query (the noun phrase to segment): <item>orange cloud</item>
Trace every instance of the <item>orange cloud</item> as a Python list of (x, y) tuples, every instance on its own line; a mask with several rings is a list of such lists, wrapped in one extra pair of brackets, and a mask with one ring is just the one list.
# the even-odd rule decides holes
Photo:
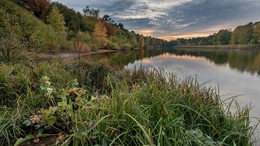
[(214, 33), (215, 32), (208, 32), (204, 33), (197, 33), (187, 34), (177, 35), (173, 35), (159, 36), (158, 38), (165, 40), (171, 41), (169, 40), (175, 40), (179, 38), (186, 38), (187, 40), (187, 38), (202, 37), (208, 36)]
[(158, 30), (152, 29), (143, 29), (141, 30), (134, 30), (137, 32), (145, 36), (151, 36), (155, 33), (159, 31)]
[(211, 30), (213, 31), (208, 31), (201, 33), (196, 32), (194, 33), (178, 34), (169, 34), (158, 36), (153, 35), (157, 33), (162, 33), (160, 34), (164, 33), (154, 29), (143, 29), (141, 30), (135, 30), (135, 32), (137, 32), (145, 36), (153, 36), (153, 37), (169, 41), (178, 39), (179, 38), (187, 38), (185, 39), (190, 38), (199, 37), (203, 37), (211, 35), (217, 31)]

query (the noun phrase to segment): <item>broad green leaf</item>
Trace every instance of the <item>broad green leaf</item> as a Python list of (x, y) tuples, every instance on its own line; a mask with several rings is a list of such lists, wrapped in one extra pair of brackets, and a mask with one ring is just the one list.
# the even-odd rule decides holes
[(57, 119), (53, 116), (51, 116), (46, 119), (44, 120), (48, 123), (47, 124), (51, 126), (56, 123)]
[(68, 94), (67, 93), (64, 89), (62, 89), (59, 94), (59, 96), (62, 100), (63, 101), (67, 101), (67, 98), (66, 98)]
[(14, 145), (14, 146), (18, 146), (18, 145), (22, 144), (22, 143), (32, 139), (36, 137), (32, 135), (28, 135), (24, 138), (19, 138)]
[(52, 109), (54, 108), (50, 107), (49, 109), (41, 109), (42, 116), (44, 120), (45, 120), (47, 124), (51, 126), (55, 123), (57, 119), (52, 115), (52, 111), (54, 111)]
[(52, 113), (52, 109), (50, 108), (48, 109), (41, 109), (41, 112), (43, 116), (43, 118), (50, 116)]

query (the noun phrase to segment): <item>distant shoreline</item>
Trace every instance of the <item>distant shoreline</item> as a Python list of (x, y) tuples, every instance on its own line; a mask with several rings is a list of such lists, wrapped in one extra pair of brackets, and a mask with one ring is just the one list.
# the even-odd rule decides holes
[(200, 46), (174, 46), (174, 49), (187, 49), (202, 50), (208, 49), (211, 50), (260, 50), (260, 46), (254, 45), (204, 45)]

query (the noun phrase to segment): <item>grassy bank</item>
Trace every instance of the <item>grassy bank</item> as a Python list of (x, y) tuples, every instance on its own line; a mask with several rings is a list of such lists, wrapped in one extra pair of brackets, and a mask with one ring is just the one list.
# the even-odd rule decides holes
[(165, 76), (163, 72), (155, 70), (153, 71), (144, 69), (126, 70), (118, 70), (108, 64), (109, 60), (93, 61), (88, 60), (74, 61), (64, 61), (54, 60), (50, 62), (20, 63), (0, 63), (0, 111), (2, 116), (0, 118), (0, 145), (26, 145), (43, 144), (50, 145), (52, 144), (63, 145), (179, 145), (252, 145), (253, 140), (252, 137), (253, 128), (249, 126), (249, 108), (238, 108), (236, 113), (231, 113), (230, 110), (231, 103), (227, 106), (222, 103), (218, 94), (212, 89), (204, 87), (193, 79), (188, 79), (184, 81), (180, 81), (173, 75), (169, 75)]

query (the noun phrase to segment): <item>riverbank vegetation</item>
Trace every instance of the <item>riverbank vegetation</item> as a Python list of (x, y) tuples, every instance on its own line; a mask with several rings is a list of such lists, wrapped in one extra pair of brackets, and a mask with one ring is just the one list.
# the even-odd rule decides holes
[(220, 99), (219, 95), (211, 88), (207, 88), (200, 84), (194, 79), (188, 79), (184, 81), (180, 81), (173, 75), (165, 75), (162, 71), (143, 69), (124, 70), (111, 67), (108, 60), (93, 61), (84, 59), (80, 62), (76, 61), (66, 61), (54, 60), (46, 62), (1, 63), (0, 78), (1, 87), (0, 90), (0, 99), (1, 104), (0, 109), (1, 114), (0, 123), (0, 145), (31, 145), (36, 144), (91, 145), (99, 144), (100, 145), (213, 145), (251, 145), (253, 141), (252, 137), (253, 127), (249, 126), (250, 122), (249, 117), (249, 108), (243, 108), (237, 107), (237, 112), (231, 113), (231, 103), (223, 103)]
[(127, 30), (122, 23), (116, 23), (110, 16), (106, 15), (101, 18), (99, 17), (100, 11), (97, 9), (93, 9), (88, 7), (84, 8), (83, 13), (77, 12), (75, 10), (71, 9), (64, 5), (56, 2), (51, 2), (47, 0), (14, 0), (10, 1), (0, 1), (0, 16), (1, 14), (0, 23), (0, 57), (5, 60), (11, 60), (9, 59), (20, 57), (20, 54), (26, 54), (26, 52), (43, 52), (47, 53), (68, 52), (74, 52), (78, 53), (94, 51), (101, 49), (131, 49), (140, 48), (140, 44), (143, 44), (144, 48), (160, 48), (167, 42), (156, 38), (143, 36), (132, 31)]
[(178, 46), (183, 46), (210, 45), (259, 45), (260, 43), (260, 22), (252, 23), (253, 22), (249, 23), (248, 24), (239, 26), (233, 30), (234, 31), (228, 29), (222, 30), (221, 29), (218, 33), (214, 33), (214, 34), (207, 37), (201, 37), (186, 39), (177, 39), (176, 41), (172, 41), (171, 43)]

